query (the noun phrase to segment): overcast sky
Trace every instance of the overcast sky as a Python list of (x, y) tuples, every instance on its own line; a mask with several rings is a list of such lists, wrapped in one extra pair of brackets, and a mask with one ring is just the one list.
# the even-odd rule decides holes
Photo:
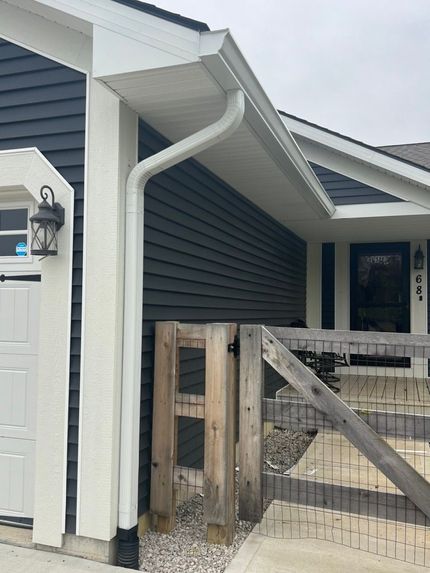
[(206, 22), (212, 30), (228, 27), (249, 63), (276, 107), (373, 145), (430, 141), (430, 0), (152, 0), (157, 6)]

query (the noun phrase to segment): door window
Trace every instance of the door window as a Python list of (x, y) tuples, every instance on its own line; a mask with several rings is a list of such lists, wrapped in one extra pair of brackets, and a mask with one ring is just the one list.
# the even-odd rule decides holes
[(29, 254), (28, 235), (28, 208), (5, 208), (0, 210), (0, 258), (27, 258)]
[(409, 278), (409, 244), (380, 244), (378, 245), (351, 245), (351, 326), (352, 330), (392, 332), (409, 332), (410, 327), (409, 306), (410, 291)]
[[(410, 248), (408, 243), (402, 243), (394, 244), (365, 244), (351, 245), (351, 330), (390, 332), (410, 332), (410, 308), (409, 304), (410, 296)], [(351, 365), (368, 366), (410, 368), (410, 358), (391, 356), (384, 357), (352, 354), (350, 358)]]

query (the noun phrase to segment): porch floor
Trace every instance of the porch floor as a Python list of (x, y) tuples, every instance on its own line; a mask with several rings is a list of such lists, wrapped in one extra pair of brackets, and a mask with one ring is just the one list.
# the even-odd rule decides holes
[[(316, 481), (331, 484), (389, 493), (401, 494), (400, 490), (380, 471), (356, 448), (339, 432), (323, 431), (318, 434), (303, 456), (290, 472), (291, 477), (295, 477), (308, 481)], [(428, 442), (423, 440), (411, 440), (403, 438), (386, 438), (387, 443), (424, 477), (430, 479), (430, 447)]]
[[(358, 408), (373, 409), (423, 415), (430, 414), (430, 378), (401, 377), (374, 375), (350, 374), (339, 374), (340, 381), (331, 383), (340, 390), (337, 395), (351, 407)], [(302, 400), (301, 396), (291, 385), (287, 385), (277, 392), (277, 399), (287, 399)]]

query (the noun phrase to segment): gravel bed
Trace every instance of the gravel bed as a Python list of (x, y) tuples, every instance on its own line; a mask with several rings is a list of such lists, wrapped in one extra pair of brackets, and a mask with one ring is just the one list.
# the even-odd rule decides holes
[(287, 429), (276, 428), (266, 437), (264, 447), (265, 451), (264, 458), (264, 470), (268, 472), (288, 475), (289, 471), (301, 458), (315, 437), (315, 433), (307, 432), (295, 431)]
[[(149, 573), (174, 573), (178, 572), (195, 573), (223, 573), (255, 525), (249, 522), (240, 521), (237, 516), (237, 506), (236, 511), (235, 538), (232, 545), (228, 547), (206, 543), (206, 526), (203, 520), (203, 496), (198, 494), (178, 506), (176, 527), (170, 534), (159, 534), (153, 531), (148, 531), (140, 541), (140, 557), (141, 561), (140, 570)], [(299, 460), (313, 439), (313, 434), (275, 428), (265, 439), (265, 471), (277, 473), (285, 473)], [(265, 502), (266, 509), (270, 502)]]
[(203, 499), (201, 495), (196, 495), (178, 507), (177, 512), (177, 524), (174, 530), (168, 534), (160, 534), (150, 531), (141, 539), (140, 552), (141, 563), (140, 570), (149, 573), (171, 573), (175, 572), (200, 573), (222, 573), (230, 562), (253, 528), (254, 524), (236, 519), (235, 539), (232, 545), (228, 547), (206, 543), (206, 526), (203, 521)]

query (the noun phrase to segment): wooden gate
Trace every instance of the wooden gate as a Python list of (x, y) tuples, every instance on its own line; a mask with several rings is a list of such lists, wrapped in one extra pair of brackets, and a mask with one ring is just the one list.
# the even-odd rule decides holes
[[(207, 524), (207, 538), (209, 542), (229, 545), (233, 541), (235, 509), (235, 455), (236, 433), (235, 415), (236, 411), (236, 369), (234, 351), (235, 337), (237, 330), (236, 324), (184, 324), (176, 322), (157, 322), (155, 341), (153, 430), (151, 488), (150, 508), (154, 518), (154, 527), (158, 532), (167, 533), (174, 527), (178, 494), (188, 497), (198, 492), (203, 493), (204, 518)], [(178, 417), (190, 417), (204, 420), (205, 427), (204, 450), (204, 470), (177, 466), (178, 446)], [(205, 365), (204, 394), (188, 394), (180, 391), (180, 348), (205, 349)]]
[[(373, 515), (389, 519), (428, 525), (430, 516), (430, 485), (426, 478), (407, 462), (384, 438), (391, 435), (413, 436), (417, 439), (429, 441), (430, 435), (430, 419), (427, 406), (422, 409), (423, 415), (408, 411), (406, 407), (394, 412), (387, 409), (351, 407), (337, 395), (312, 371), (304, 365), (303, 357), (317, 353), (327, 358), (334, 355), (365, 356), (369, 364), (374, 357), (385, 356), (393, 365), (398, 357), (409, 360), (409, 369), (420, 363), (426, 377), (430, 353), (430, 336), (423, 335), (367, 332), (335, 331), (255, 326), (241, 326), (240, 418), (240, 442), (239, 515), (241, 519), (259, 523), (263, 516), (263, 497), (360, 514)], [(282, 419), (285, 427), (300, 430), (331, 429), (340, 433), (400, 490), (401, 494), (341, 485), (329, 485), (316, 481), (308, 481), (263, 471), (263, 421), (278, 422)], [(288, 401), (264, 399), (264, 365), (265, 361), (289, 383), (295, 394)], [(427, 378), (423, 382), (424, 391), (428, 393), (429, 387)], [(427, 399), (430, 408), (430, 392)]]

